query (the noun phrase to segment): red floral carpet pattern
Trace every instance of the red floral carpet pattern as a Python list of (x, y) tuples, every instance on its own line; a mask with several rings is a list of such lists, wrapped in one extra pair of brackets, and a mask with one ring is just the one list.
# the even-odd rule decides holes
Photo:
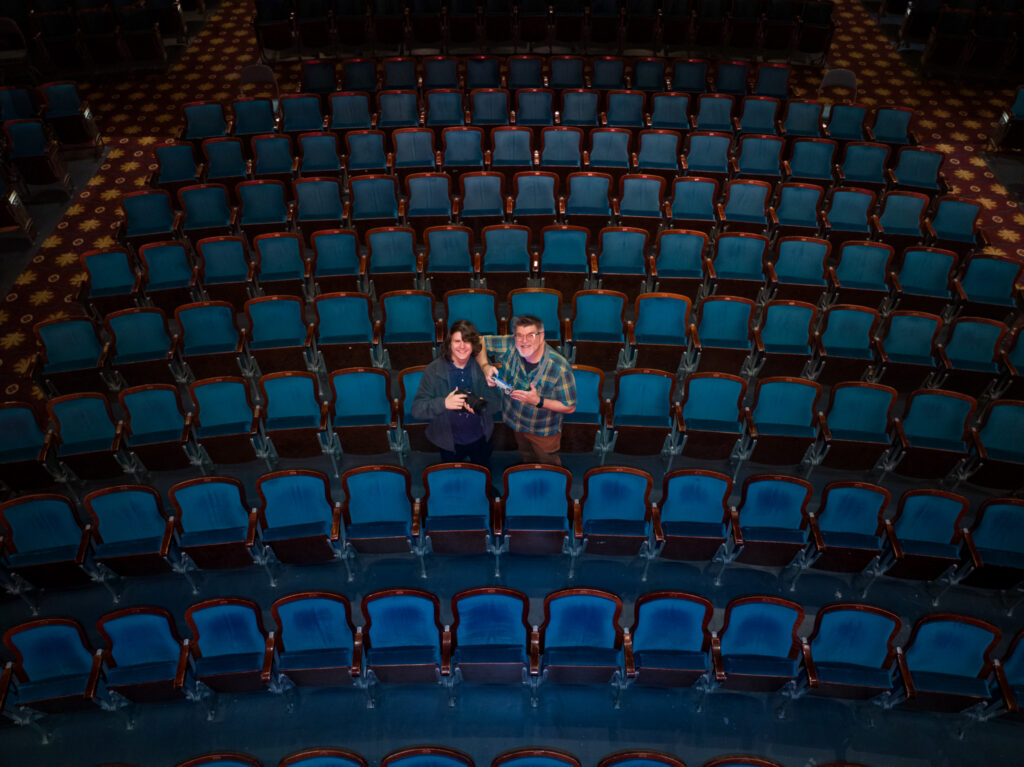
[[(155, 147), (174, 141), (181, 128), (181, 106), (191, 100), (210, 99), (227, 102), (235, 97), (240, 68), (257, 60), (256, 44), (250, 21), (253, 10), (248, 0), (222, 0), (178, 63), (166, 73), (123, 82), (80, 82), (80, 89), (96, 115), (109, 150), (98, 172), (76, 196), (60, 223), (0, 305), (0, 382), (5, 398), (43, 398), (29, 377), (35, 356), (34, 322), (83, 313), (75, 297), (84, 278), (78, 256), (87, 250), (113, 246), (121, 214), (119, 200), (124, 193), (146, 187), (148, 176), (155, 168)], [(1013, 101), (1012, 88), (976, 88), (946, 81), (924, 80), (906, 64), (857, 0), (836, 0), (837, 30), (827, 65), (855, 70), (859, 81), (859, 101), (869, 105), (900, 105), (913, 107), (919, 115), (915, 130), (921, 143), (946, 154), (944, 172), (952, 192), (979, 200), (987, 211), (983, 223), (991, 242), (990, 252), (1024, 257), (1024, 213), (995, 179), (981, 155), (1003, 109)], [(793, 96), (813, 98), (820, 73), (807, 70), (796, 75)], [(276, 69), (283, 93), (296, 90), (298, 79), (297, 64), (277, 64)]]

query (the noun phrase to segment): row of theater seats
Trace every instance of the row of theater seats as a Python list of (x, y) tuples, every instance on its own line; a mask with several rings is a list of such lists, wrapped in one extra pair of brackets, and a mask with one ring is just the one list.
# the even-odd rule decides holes
[[(458, 237), (452, 232), (452, 272), (471, 268), (472, 235), (482, 236), (484, 228), (512, 222), (528, 226), (534, 243), (543, 246), (550, 232), (571, 230), (596, 235), (611, 224), (646, 230), (645, 240), (632, 246), (622, 268), (638, 267), (650, 243), (664, 228), (697, 230), (715, 236), (720, 230), (769, 235), (822, 235), (837, 246), (848, 240), (876, 240), (897, 250), (925, 244), (967, 255), (984, 241), (977, 224), (981, 205), (952, 195), (939, 198), (932, 214), (930, 197), (918, 192), (889, 190), (878, 204), (874, 190), (846, 186), (834, 190), (822, 206), (823, 188), (814, 185), (782, 184), (774, 206), (772, 184), (761, 180), (735, 179), (725, 184), (725, 195), (720, 202), (718, 181), (700, 175), (675, 179), (668, 197), (665, 178), (648, 174), (627, 174), (620, 179), (620, 198), (612, 198), (612, 177), (606, 174), (570, 173), (567, 197), (560, 194), (560, 175), (549, 171), (523, 171), (513, 175), (511, 195), (506, 193), (503, 174), (483, 171), (459, 175), (460, 195), (452, 195), (452, 177), (445, 173), (413, 174), (406, 179), (410, 197), (400, 196), (397, 176), (374, 174), (350, 177), (346, 186), (336, 177), (301, 178), (293, 183), (295, 203), (289, 203), (281, 181), (244, 181), (237, 186), (238, 207), (223, 184), (188, 185), (177, 192), (182, 211), (175, 211), (166, 190), (130, 192), (121, 199), (125, 217), (117, 234), (133, 250), (146, 243), (187, 238), (194, 248), (205, 237), (286, 232), (294, 226), (307, 242), (319, 230), (350, 227), (367, 246), (370, 230), (377, 230), (379, 240), (402, 241), (402, 270), (407, 269), (406, 258), (415, 258), (415, 234), (422, 238), (427, 228), (460, 224)], [(991, 291), (1013, 292), (1012, 284), (1000, 285)], [(397, 234), (408, 223), (408, 236)], [(382, 228), (395, 233), (385, 238)]]
[[(105, 319), (102, 332), (87, 317), (43, 321), (34, 327), (40, 354), (35, 372), (51, 394), (96, 390), (116, 370), (122, 386), (240, 373), (252, 374), (303, 368), (316, 372), (372, 364), (397, 370), (432, 360), (447, 323), (469, 318), (484, 335), (507, 332), (509, 316), (530, 315), (543, 320), (547, 340), (573, 361), (608, 371), (630, 366), (671, 372), (714, 371), (754, 376), (803, 376), (827, 385), (854, 378), (881, 382), (906, 393), (922, 385), (939, 386), (982, 398), (1018, 392), (1021, 364), (1020, 330), (984, 314), (1015, 317), (1017, 304), (976, 301), (977, 295), (964, 289), (1008, 266), (1017, 273), (1019, 264), (975, 256), (965, 274), (952, 280), (962, 300), (946, 304), (941, 296), (891, 292), (892, 284), (911, 273), (911, 256), (936, 261), (950, 254), (932, 249), (910, 249), (901, 273), (888, 270), (887, 251), (854, 241), (845, 244), (846, 259), (834, 267), (814, 264), (823, 276), (816, 282), (765, 281), (759, 270), (749, 275), (728, 269), (730, 252), (723, 247), (716, 261), (697, 262), (687, 277), (658, 274), (659, 292), (647, 292), (647, 277), (600, 274), (601, 283), (622, 289), (584, 289), (588, 272), (552, 272), (544, 278), (573, 290), (569, 318), (563, 318), (562, 292), (551, 288), (516, 288), (507, 293), (507, 314), (499, 311), (498, 293), (490, 289), (454, 287), (443, 294), (444, 321), (438, 318), (434, 293), (401, 287), (381, 293), (378, 304), (363, 292), (315, 292), (307, 309), (308, 269), (286, 275), (246, 264), (239, 240), (215, 241), (200, 251), (223, 245), (237, 256), (241, 270), (232, 281), (212, 279), (227, 272), (203, 261), (210, 279), (197, 279), (193, 269), (183, 268), (179, 285), (131, 275), (137, 290), (103, 294), (99, 289), (114, 269), (99, 270), (111, 262), (128, 263), (124, 250), (85, 254), (91, 266), (86, 305)], [(142, 256), (161, 250), (181, 251), (180, 244), (150, 244), (141, 248)], [(791, 262), (782, 258), (763, 267), (773, 277)], [(430, 277), (436, 289), (446, 286), (443, 271)], [(870, 258), (878, 268), (878, 281), (868, 280)], [(292, 292), (249, 297), (262, 289)], [(198, 290), (214, 300), (192, 302)], [(165, 309), (174, 312), (176, 328), (169, 325)], [(798, 239), (801, 248), (822, 243)], [(761, 266), (760, 252), (749, 265)], [(497, 273), (514, 281), (516, 273)], [(517, 277), (524, 285), (529, 271)]]
[(697, 94), (712, 92), (740, 97), (747, 94), (785, 99), (790, 95), (789, 82), (793, 68), (785, 64), (764, 62), (756, 64), (743, 60), (711, 60), (694, 58), (592, 56), (560, 55), (556, 56), (522, 55), (507, 56), (480, 55), (463, 57), (441, 56), (366, 58), (348, 58), (338, 62), (327, 60), (307, 60), (300, 62), (299, 92), (313, 94), (325, 98), (336, 92), (375, 94), (379, 91), (405, 91), (507, 89), (513, 92), (524, 89), (619, 91), (633, 89), (650, 93), (669, 91)]
[[(911, 111), (894, 106), (871, 111), (859, 104), (836, 104), (825, 114), (822, 102), (760, 95), (740, 96), (718, 93), (689, 94), (677, 91), (648, 94), (642, 91), (565, 89), (558, 96), (553, 89), (525, 88), (515, 89), (471, 89), (468, 95), (457, 89), (430, 89), (422, 97), (414, 90), (386, 90), (376, 94), (348, 91), (319, 96), (307, 92), (283, 96), (277, 108), (269, 98), (242, 98), (232, 103), (230, 116), (222, 102), (195, 102), (185, 105), (182, 138), (199, 146), (204, 140), (231, 137), (242, 139), (245, 152), (253, 155), (249, 139), (279, 132), (294, 137), (304, 133), (385, 130), (387, 136), (401, 128), (431, 128), (440, 143), (446, 128), (478, 128), (451, 132), (450, 142), (459, 141), (458, 154), (467, 154), (466, 145), (485, 145), (479, 130), (499, 127), (529, 129), (537, 150), (543, 128), (615, 128), (635, 134), (645, 129), (686, 132), (694, 130), (731, 134), (783, 135), (787, 138), (827, 138), (838, 142), (871, 141), (895, 148), (912, 145)], [(443, 164), (468, 167), (473, 164), (449, 155)], [(503, 149), (493, 134), (488, 148), (493, 152)], [(468, 137), (478, 134), (475, 143)]]
[(1011, 590), (1024, 576), (1023, 500), (996, 496), (976, 506), (969, 529), (969, 499), (946, 490), (925, 488), (905, 491), (896, 505), (886, 487), (861, 481), (834, 481), (825, 486), (812, 513), (813, 487), (807, 480), (781, 474), (753, 474), (744, 481), (738, 502), (729, 505), (735, 486), (727, 475), (703, 469), (680, 469), (665, 475), (659, 501), (653, 503), (654, 477), (643, 470), (621, 466), (595, 467), (584, 473), (580, 498), (571, 498), (572, 475), (565, 468), (523, 463), (505, 470), (499, 496), (486, 468), (461, 462), (430, 465), (422, 472), (423, 497), (413, 497), (410, 473), (402, 467), (372, 463), (347, 470), (339, 478), (345, 501), (333, 501), (329, 477), (311, 469), (280, 470), (259, 476), (255, 485), (259, 501), (250, 507), (241, 481), (228, 476), (204, 476), (179, 482), (169, 489), (170, 510), (159, 492), (146, 484), (109, 485), (86, 494), (80, 514), (71, 499), (58, 494), (25, 494), (0, 505), (0, 522), (9, 543), (2, 560), (9, 587), (37, 610), (32, 590), (64, 588), (92, 581), (105, 583), (117, 600), (122, 578), (172, 572), (183, 574), (198, 594), (203, 572), (261, 565), (275, 586), (280, 566), (342, 560), (351, 581), (354, 565), (364, 568), (379, 554), (413, 554), (425, 579), (428, 555), (493, 555), (498, 576), (502, 554), (568, 556), (570, 579), (581, 555), (639, 557), (644, 581), (652, 561), (684, 561), (715, 568), (716, 587), (727, 568), (743, 565), (778, 568), (780, 585), (795, 591), (798, 578), (808, 569), (854, 575), (853, 586), (864, 597), (879, 576), (926, 582), (935, 605), (949, 586), (960, 584), (987, 590)]
[(7, 697), (13, 718), (85, 707), (124, 708), (131, 724), (135, 703), (184, 698), (202, 702), (212, 720), (217, 710), (217, 693), (274, 692), (293, 700), (298, 686), (352, 687), (366, 691), (371, 706), (381, 684), (429, 684), (445, 689), (453, 706), (461, 684), (527, 686), (534, 706), (547, 685), (612, 685), (616, 701), (631, 686), (696, 687), (699, 711), (706, 696), (720, 689), (779, 694), (781, 710), (805, 695), (871, 701), (882, 707), (961, 713), (979, 720), (1000, 716), (1019, 719), (1024, 689), (1024, 653), (1018, 633), (1001, 661), (992, 657), (1003, 633), (990, 623), (958, 613), (924, 614), (899, 646), (903, 620), (891, 611), (860, 603), (833, 603), (819, 609), (808, 637), (798, 635), (806, 610), (796, 602), (763, 594), (732, 599), (716, 632), (710, 629), (714, 605), (706, 597), (678, 591), (651, 592), (636, 599), (634, 625), (627, 631), (619, 624), (623, 603), (616, 594), (596, 589), (568, 588), (545, 595), (543, 622), (530, 626), (528, 595), (510, 588), (487, 586), (462, 590), (451, 598), (452, 624), (441, 623), (441, 599), (429, 592), (404, 587), (369, 592), (362, 600), (363, 626), (354, 627), (347, 597), (322, 590), (296, 593), (277, 599), (270, 607), (276, 630), (265, 629), (262, 606), (246, 598), (215, 598), (190, 605), (184, 613), (192, 637), (181, 640), (172, 614), (162, 607), (138, 606), (101, 615), (95, 628), (106, 646), (94, 650), (79, 622), (68, 618), (47, 618), (16, 625), (5, 632), (3, 641), (18, 661), (6, 665), (4, 680), (16, 688)]
[(102, 140), (87, 104), (83, 103), (73, 82), (48, 82), (35, 89), (13, 86), (0, 87), (0, 120), (2, 124), (2, 137), (0, 141), (0, 236), (33, 242), (36, 235), (34, 221), (23, 200), (31, 199), (35, 187), (53, 186), (70, 195), (72, 185), (64, 158), (86, 152), (97, 156), (102, 149)]
[[(402, 767), (406, 765), (437, 767), (474, 767), (475, 763), (469, 755), (450, 747), (433, 745), (397, 749), (380, 760), (381, 767)], [(345, 749), (329, 747), (315, 747), (292, 753), (282, 758), (277, 767), (368, 767), (367, 759), (356, 753)], [(534, 767), (539, 764), (551, 767), (582, 767), (581, 761), (570, 753), (546, 747), (516, 748), (496, 756), (491, 767)], [(641, 751), (620, 751), (606, 757), (598, 763), (598, 767), (613, 767), (619, 765), (630, 765), (634, 767), (687, 767), (681, 759), (666, 753), (646, 749)], [(264, 763), (246, 753), (221, 751), (208, 753), (182, 761), (176, 767), (264, 767)], [(779, 762), (756, 756), (730, 755), (715, 758), (704, 763), (704, 767), (784, 767)], [(836, 761), (821, 767), (865, 767), (865, 765)], [(121, 764), (117, 767), (134, 767)]]
[[(21, 8), (13, 8), (11, 3), (0, 4), (0, 17), (6, 17), (5, 34), (16, 34), (31, 66), (40, 71), (74, 77), (104, 75), (133, 70), (166, 69), (167, 60), (165, 41), (180, 46), (187, 42), (187, 30), (181, 3), (164, 0), (139, 0), (135, 2), (96, 0), (42, 0), (29, 9), (29, 3), (17, 3)], [(193, 10), (198, 13), (197, 0), (192, 0)]]
[(776, 1), (745, 3), (740, 0), (645, 0), (627, 3), (616, 0), (559, 0), (551, 5), (530, 0), (488, 0), (481, 4), (459, 0), (406, 3), (401, 0), (315, 0), (295, 4), (278, 0), (259, 0), (253, 23), (263, 54), (282, 55), (294, 50), (331, 51), (399, 50), (420, 47), (476, 50), (507, 43), (527, 49), (563, 44), (615, 51), (631, 48), (678, 50), (684, 48), (706, 48), (712, 51), (770, 52), (806, 63), (822, 64), (834, 30), (832, 2), (811, 1), (791, 4)]

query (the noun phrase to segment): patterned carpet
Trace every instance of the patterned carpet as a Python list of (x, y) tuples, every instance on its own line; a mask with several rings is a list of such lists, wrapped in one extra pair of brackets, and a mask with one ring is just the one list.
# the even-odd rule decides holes
[[(143, 188), (155, 166), (154, 148), (173, 141), (181, 128), (181, 105), (195, 99), (231, 100), (236, 94), (240, 68), (257, 60), (256, 42), (250, 22), (253, 10), (249, 0), (222, 0), (180, 60), (164, 75), (152, 75), (125, 82), (80, 82), (80, 90), (94, 111), (109, 150), (98, 173), (80, 190), (53, 234), (47, 238), (0, 308), (0, 382), (7, 399), (43, 398), (29, 378), (36, 349), (31, 327), (38, 321), (83, 313), (75, 298), (83, 277), (78, 255), (89, 249), (113, 246), (120, 217), (119, 199), (123, 193)], [(854, 70), (859, 78), (860, 101), (868, 105), (900, 105), (913, 107), (919, 113), (916, 129), (920, 143), (946, 154), (944, 172), (952, 192), (979, 200), (987, 210), (982, 224), (991, 240), (990, 252), (1024, 257), (1024, 214), (987, 167), (982, 155), (1003, 109), (1013, 101), (1012, 88), (980, 88), (959, 83), (922, 79), (893, 48), (868, 12), (855, 0), (836, 0), (837, 29), (828, 64)], [(793, 96), (813, 98), (820, 73), (809, 69), (796, 75)], [(283, 93), (297, 90), (298, 66), (293, 63), (275, 65)]]

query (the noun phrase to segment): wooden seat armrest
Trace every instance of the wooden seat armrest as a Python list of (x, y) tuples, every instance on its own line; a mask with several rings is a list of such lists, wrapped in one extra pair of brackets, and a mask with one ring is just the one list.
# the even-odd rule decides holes
[(529, 641), (529, 672), (531, 676), (540, 676), (540, 641), (538, 628), (535, 625), (530, 632)]
[(422, 500), (417, 499), (413, 502), (412, 511), (412, 519), (410, 531), (411, 538), (419, 538), (421, 534)]
[(573, 532), (574, 536), (577, 541), (582, 541), (583, 537), (583, 531), (582, 512), (581, 505), (578, 499), (573, 499), (572, 512)]
[(813, 540), (815, 547), (818, 551), (824, 551), (826, 547), (823, 538), (817, 518), (817, 516), (813, 513), (809, 513), (807, 516), (809, 524), (811, 539)]
[(826, 442), (832, 442), (832, 437), (831, 432), (828, 426), (826, 416), (823, 411), (817, 411), (817, 420), (821, 435)]
[(265, 642), (265, 648), (263, 662), (260, 675), (261, 681), (266, 682), (270, 681), (273, 662), (276, 637), (274, 631), (270, 631), (267, 636)]
[(83, 565), (90, 547), (94, 529), (92, 523), (87, 523), (83, 528), (82, 536), (80, 540), (78, 549), (76, 553), (75, 560), (76, 564)]
[(1003, 701), (1006, 712), (1018, 712), (1020, 708), (1001, 662), (997, 658), (993, 662), (993, 674)]
[(624, 667), (626, 678), (635, 678), (637, 674), (633, 654), (633, 648), (632, 637), (628, 629), (625, 629), (623, 636), (623, 645)]
[(904, 651), (902, 647), (896, 647), (896, 653), (897, 669), (906, 690), (908, 700), (916, 697), (916, 690), (906, 660)]
[(352, 662), (349, 673), (351, 677), (355, 678), (360, 676), (362, 671), (363, 645), (364, 643), (363, 639), (362, 626), (356, 629), (353, 640), (353, 647)]
[(976, 568), (982, 567), (984, 563), (980, 553), (977, 548), (972, 535), (969, 529), (965, 528), (962, 531), (964, 545), (971, 559), (972, 564)]
[(895, 531), (894, 525), (892, 520), (886, 518), (883, 522), (886, 539), (892, 549), (894, 557), (899, 560), (905, 556)]
[(735, 546), (743, 546), (743, 538), (740, 523), (738, 510), (734, 507), (730, 507), (729, 512), (729, 521), (734, 541)]
[(816, 667), (813, 659), (810, 646), (806, 639), (802, 639), (801, 644), (801, 649), (804, 668), (807, 676), (809, 687), (814, 688), (818, 686), (818, 679), (816, 671)]
[(342, 521), (342, 503), (336, 500), (333, 505), (332, 511), (331, 540), (336, 541), (340, 540)]
[(442, 633), (441, 644), (441, 676), (450, 676), (451, 671), (452, 638), (450, 626), (446, 625)]
[(721, 653), (721, 641), (717, 633), (712, 633), (711, 644), (712, 664), (716, 682), (720, 684), (724, 682), (726, 678), (723, 661)]
[(665, 538), (661, 520), (661, 513), (660, 508), (656, 502), (652, 506), (652, 527), (656, 542), (660, 543), (664, 542)]
[(744, 407), (741, 416), (744, 422), (745, 428), (749, 436), (753, 439), (757, 439), (758, 433), (752, 415), (752, 411), (750, 407)]
[(182, 642), (175, 673), (174, 686), (177, 690), (183, 688), (186, 675), (189, 666), (190, 654), (189, 646), (191, 639), (186, 637)]
[(250, 548), (255, 544), (258, 532), (258, 524), (259, 514), (257, 510), (253, 509), (249, 511), (245, 545)]

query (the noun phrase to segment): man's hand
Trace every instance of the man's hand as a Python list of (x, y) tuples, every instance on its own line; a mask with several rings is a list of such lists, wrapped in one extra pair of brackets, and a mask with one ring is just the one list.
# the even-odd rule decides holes
[(451, 410), (468, 410), (472, 412), (474, 411), (466, 405), (466, 395), (458, 393), (458, 389), (456, 388), (449, 393), (444, 400), (446, 409)]
[(541, 398), (532, 382), (528, 390), (517, 389), (512, 391), (509, 396), (515, 400), (536, 406), (540, 401)]
[(494, 379), (497, 373), (497, 368), (493, 365), (489, 363), (481, 367), (481, 370), (485, 377), (487, 383), (489, 387), (495, 387), (496, 384)]

